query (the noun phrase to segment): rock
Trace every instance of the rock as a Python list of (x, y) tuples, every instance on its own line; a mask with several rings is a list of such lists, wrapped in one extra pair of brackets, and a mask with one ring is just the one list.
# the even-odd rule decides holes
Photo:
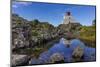
[(72, 54), (73, 59), (76, 61), (80, 61), (80, 60), (82, 57), (84, 53), (83, 47), (82, 49), (79, 45), (76, 49), (75, 48)]
[(62, 55), (59, 53), (55, 53), (50, 57), (50, 61), (51, 63), (64, 62), (64, 59), (63, 55)]
[(17, 55), (13, 55), (12, 54), (11, 59), (12, 66), (22, 65), (26, 65), (28, 62), (30, 58), (29, 56), (25, 55), (19, 55), (15, 54)]
[(15, 48), (20, 48), (26, 46), (24, 44), (25, 42), (23, 40), (19, 39), (14, 39), (14, 44)]
[[(30, 46), (29, 45), (29, 39), (28, 41), (27, 37), (25, 37), (23, 33), (22, 28), (21, 29), (19, 28), (15, 29), (12, 31), (17, 33), (15, 38), (14, 35), (15, 37), (14, 33), (12, 36), (13, 36), (13, 44), (14, 48), (12, 49), (17, 48), (21, 48)], [(25, 31), (24, 33), (26, 33)]]
[(33, 35), (32, 39), (36, 44), (38, 42), (38, 38), (34, 36)]
[[(61, 33), (62, 31), (62, 34), (69, 31), (70, 29), (70, 31), (75, 30), (77, 30), (78, 27), (83, 26), (79, 23), (71, 23), (69, 24), (61, 24), (56, 28), (58, 28)], [(70, 28), (69, 29), (69, 27), (70, 27)]]
[(55, 27), (51, 24), (50, 24), (47, 22), (41, 22), (37, 20), (29, 21), (23, 18), (16, 14), (12, 14), (12, 18), (13, 16), (12, 21), (12, 33), (13, 39), (12, 37), (13, 42), (12, 40), (13, 44), (12, 42), (13, 48), (13, 49), (16, 48), (21, 48), (33, 46), (37, 45), (38, 46), (37, 44), (40, 43), (42, 44), (44, 41), (47, 42), (53, 39), (54, 38), (58, 38), (59, 34), (57, 31), (57, 27)]

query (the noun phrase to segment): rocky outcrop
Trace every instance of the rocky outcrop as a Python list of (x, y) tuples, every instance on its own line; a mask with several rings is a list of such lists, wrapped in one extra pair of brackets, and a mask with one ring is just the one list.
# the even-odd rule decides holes
[(12, 49), (19, 48), (28, 47), (30, 43), (29, 42), (30, 39), (29, 39), (31, 36), (30, 37), (31, 33), (29, 33), (31, 28), (30, 27), (28, 23), (27, 24), (28, 21), (27, 20), (22, 18), (15, 14), (13, 14), (12, 17)]
[(47, 22), (42, 22), (42, 23), (39, 21), (38, 20), (28, 21), (26, 19), (22, 19), (24, 18), (17, 16), (19, 15), (13, 14), (12, 17), (12, 49), (17, 48), (29, 47), (41, 45), (40, 43), (47, 43), (45, 42), (49, 41), (54, 38), (58, 36), (58, 33), (56, 32), (57, 30), (55, 27)]
[(79, 23), (71, 23), (69, 24), (61, 24), (58, 26), (58, 30), (59, 29), (63, 32), (67, 32), (75, 30), (79, 29), (78, 28), (78, 27), (83, 26)]

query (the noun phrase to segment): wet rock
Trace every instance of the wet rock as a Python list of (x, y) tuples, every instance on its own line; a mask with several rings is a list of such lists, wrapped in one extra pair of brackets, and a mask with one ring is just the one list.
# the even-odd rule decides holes
[(27, 65), (28, 61), (29, 61), (30, 57), (26, 55), (19, 55), (15, 54), (17, 55), (12, 55), (11, 57), (12, 61), (11, 59), (12, 66), (23, 65)]
[(51, 63), (58, 63), (56, 62), (60, 63), (58, 62), (64, 62), (64, 56), (59, 53), (53, 53), (55, 54), (51, 55), (50, 59)]
[(72, 56), (75, 62), (76, 61), (80, 61), (80, 60), (82, 57), (84, 53), (83, 47), (82, 49), (79, 45), (77, 48), (75, 48), (72, 54)]

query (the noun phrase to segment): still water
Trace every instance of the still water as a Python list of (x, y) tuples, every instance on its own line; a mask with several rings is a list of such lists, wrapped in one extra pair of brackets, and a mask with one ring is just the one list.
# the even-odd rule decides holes
[(88, 61), (95, 61), (96, 59), (96, 49), (94, 48), (89, 47), (85, 46), (85, 44), (81, 41), (77, 39), (75, 39), (71, 40), (70, 45), (71, 43), (70, 47), (66, 47), (66, 44), (65, 46), (63, 39), (65, 38), (61, 38), (59, 41), (59, 43), (55, 43), (50, 49), (47, 50), (49, 51), (46, 51), (40, 54), (39, 58), (37, 59), (30, 59), (32, 60), (28, 63), (33, 64), (44, 64), (49, 62), (50, 61), (50, 57), (54, 54), (57, 53), (61, 54), (64, 58), (64, 62), (68, 63), (73, 61), (71, 60), (73, 59), (72, 56), (72, 54), (74, 50), (77, 46), (80, 46), (83, 50), (84, 54), (83, 52), (83, 58), (81, 59), (83, 62)]

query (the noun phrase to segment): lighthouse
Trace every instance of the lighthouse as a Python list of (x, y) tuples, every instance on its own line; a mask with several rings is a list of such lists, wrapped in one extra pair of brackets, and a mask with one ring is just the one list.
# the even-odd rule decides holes
[(66, 12), (64, 17), (63, 24), (76, 23), (78, 23), (73, 17), (71, 13), (72, 12)]

